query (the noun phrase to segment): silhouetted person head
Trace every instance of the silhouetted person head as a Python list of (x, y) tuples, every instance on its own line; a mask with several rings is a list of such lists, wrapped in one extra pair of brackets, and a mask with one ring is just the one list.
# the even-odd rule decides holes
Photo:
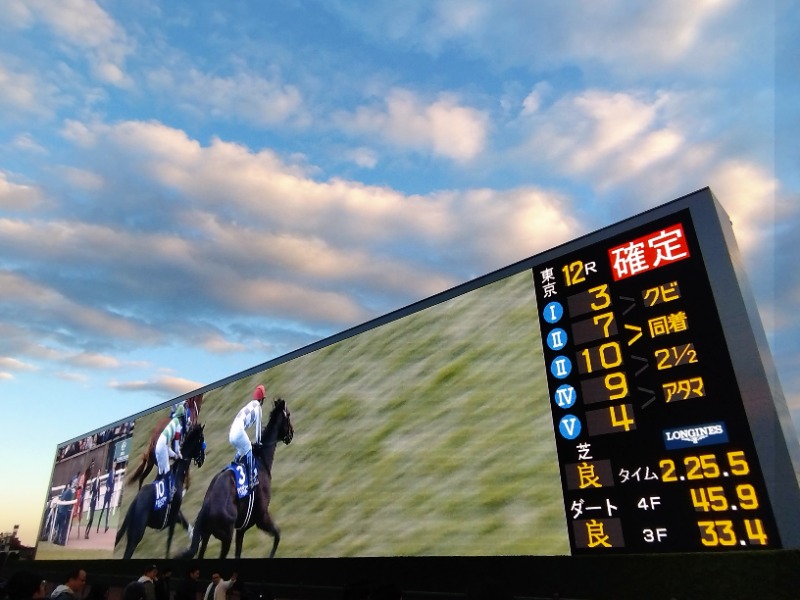
[(93, 583), (89, 592), (87, 596), (87, 600), (107, 600), (109, 593), (109, 586), (103, 583)]
[(138, 581), (135, 581), (128, 584), (124, 589), (122, 597), (122, 600), (145, 600), (146, 592), (144, 584)]
[(32, 598), (43, 598), (45, 595), (45, 583), (37, 572), (25, 570), (21, 570), (14, 573), (9, 579), (6, 585), (5, 590), (10, 600), (28, 600)]

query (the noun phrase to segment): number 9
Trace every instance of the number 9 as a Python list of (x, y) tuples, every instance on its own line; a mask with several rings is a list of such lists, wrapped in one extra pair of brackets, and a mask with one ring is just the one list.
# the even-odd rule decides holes
[(615, 392), (610, 394), (608, 399), (613, 400), (627, 397), (629, 393), (626, 375), (621, 372), (616, 372), (614, 373), (610, 373), (606, 375), (604, 380), (606, 389), (610, 392)]

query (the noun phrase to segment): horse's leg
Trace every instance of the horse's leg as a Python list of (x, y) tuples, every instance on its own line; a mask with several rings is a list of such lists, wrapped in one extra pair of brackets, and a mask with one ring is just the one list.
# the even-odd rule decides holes
[(170, 553), (171, 545), (175, 527), (175, 519), (171, 519), (171, 521), (168, 527), (167, 537), (166, 550), (165, 558), (168, 559), (170, 558)]
[(116, 533), (115, 542), (115, 547), (117, 546), (126, 532), (131, 518), (131, 509), (129, 508), (125, 515), (124, 519), (118, 528)]
[(194, 528), (188, 521), (181, 511), (179, 511), (177, 517), (177, 522), (182, 526), (185, 531), (187, 531), (190, 543), (190, 545), (192, 541)]
[(220, 559), (226, 559), (229, 551), (232, 539), (232, 532), (226, 532), (224, 537), (220, 537), (221, 545), (220, 555)]
[[(136, 548), (143, 538), (147, 526), (148, 512), (148, 506), (144, 506), (144, 510), (140, 510), (140, 506), (142, 505), (141, 496), (137, 496), (134, 501), (130, 509), (132, 511), (128, 529), (128, 534), (126, 547), (123, 558), (127, 560), (131, 558)], [(152, 503), (152, 498), (148, 497), (151, 505)]]
[(201, 539), (201, 543), (198, 555), (198, 558), (201, 559), (203, 558), (210, 538), (210, 534), (204, 533)]
[(235, 558), (237, 559), (241, 558), (241, 555), (245, 531), (244, 529), (236, 530), (235, 537)]
[(273, 558), (280, 542), (280, 530), (275, 524), (271, 517), (267, 513), (265, 521), (258, 521), (256, 524), (259, 529), (267, 533), (273, 537), (273, 545), (270, 553), (269, 558)]
[(269, 558), (273, 558), (275, 555), (281, 538), (279, 529), (273, 524), (272, 534), (273, 536), (273, 544), (272, 549), (270, 553)]

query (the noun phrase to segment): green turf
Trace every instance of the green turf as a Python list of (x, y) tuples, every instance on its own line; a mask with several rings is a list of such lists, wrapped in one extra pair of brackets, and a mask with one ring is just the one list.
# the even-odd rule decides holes
[[(568, 554), (569, 547), (531, 273), (523, 272), (205, 394), (202, 415), (209, 455), (202, 469), (193, 468), (191, 488), (184, 499), (184, 513), (194, 521), (210, 478), (232, 459), (233, 451), (227, 440), (231, 420), (258, 383), (265, 383), (269, 398), (284, 397), (291, 411), (296, 436), (290, 446), (279, 445), (275, 456), (271, 513), (283, 532), (279, 557)], [(165, 535), (149, 529), (135, 557), (163, 557)], [(160, 413), (137, 420), (131, 457), (138, 457)], [(266, 535), (253, 529), (245, 537), (244, 557), (266, 556), (270, 543)], [(126, 510), (136, 490), (125, 489), (122, 510)], [(186, 538), (181, 533), (172, 549), (182, 549)], [(209, 556), (218, 555), (218, 542), (211, 541)]]

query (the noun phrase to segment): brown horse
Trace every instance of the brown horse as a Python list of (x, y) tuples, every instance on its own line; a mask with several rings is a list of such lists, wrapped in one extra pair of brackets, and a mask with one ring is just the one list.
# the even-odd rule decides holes
[[(159, 437), (169, 422), (172, 417), (166, 416), (159, 420), (153, 430), (148, 444), (142, 455), (141, 461), (135, 471), (131, 473), (128, 479), (128, 484), (138, 481), (138, 487), (140, 490), (145, 479), (150, 473), (156, 464), (155, 455), (155, 448)], [(191, 429), (196, 424), (199, 413), (202, 407), (203, 398), (203, 394), (199, 394), (191, 397), (184, 401), (184, 404), (189, 411), (190, 419), (187, 425), (187, 429)], [(188, 476), (185, 483), (186, 489), (190, 488)]]
[[(235, 473), (228, 466), (217, 474), (210, 483), (195, 523), (190, 547), (177, 556), (182, 559), (189, 559), (199, 552), (198, 558), (203, 558), (211, 535), (221, 541), (220, 559), (226, 558), (235, 534), (235, 558), (241, 558), (244, 535), (254, 525), (274, 538), (269, 557), (274, 557), (280, 541), (280, 531), (268, 511), (271, 498), (271, 475), (275, 451), (279, 440), (288, 445), (293, 439), (294, 431), (288, 408), (284, 400), (277, 399), (261, 435), (262, 444), (254, 444), (252, 450), (258, 473), (258, 483), (247, 498), (239, 500), (237, 495), (237, 479), (242, 472)], [(239, 479), (238, 485), (245, 482)]]

